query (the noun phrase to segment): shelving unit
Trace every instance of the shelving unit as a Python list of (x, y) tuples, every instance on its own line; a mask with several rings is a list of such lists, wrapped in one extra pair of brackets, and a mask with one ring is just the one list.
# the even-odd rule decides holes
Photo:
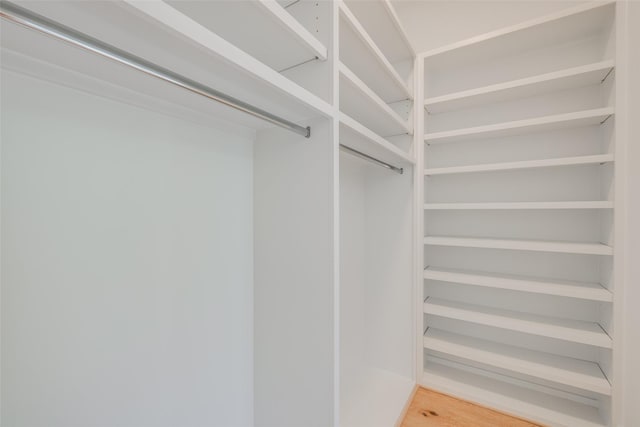
[[(335, 47), (338, 57), (333, 70), (337, 90), (334, 94), (338, 109), (337, 144), (356, 151), (343, 150), (339, 155), (340, 232), (340, 282), (339, 297), (340, 337), (339, 354), (340, 378), (339, 425), (346, 427), (396, 424), (415, 386), (412, 356), (416, 350), (411, 321), (405, 314), (416, 305), (412, 295), (413, 282), (411, 209), (415, 155), (411, 142), (413, 137), (413, 94), (406, 83), (413, 77), (403, 71), (411, 68), (415, 55), (405, 44), (405, 37), (391, 4), (385, 0), (373, 2), (347, 4), (340, 0), (335, 7)], [(386, 263), (390, 257), (402, 258), (396, 263)], [(407, 64), (396, 64), (403, 59)]]
[[(313, 59), (327, 60), (327, 48), (312, 35), (310, 31), (301, 24), (276, 1), (264, 1), (254, 0), (235, 2), (212, 2), (171, 0), (166, 3), (211, 31), (216, 33), (245, 52), (277, 71), (280, 71)], [(237, 22), (244, 22), (239, 26)], [(252, 28), (250, 32), (245, 29)]]
[[(611, 236), (618, 205), (613, 193), (617, 158), (616, 113), (615, 1), (585, 4), (423, 53), (418, 63), (420, 109), (416, 143), (422, 142), (417, 165), (423, 167), (419, 202), (423, 215), (421, 239), (416, 245), (423, 268), (421, 272), (422, 313), (418, 316), (419, 340), (425, 348), (418, 361), (425, 386), (548, 425), (604, 427), (616, 392), (609, 380), (613, 377), (614, 334), (611, 313), (617, 289), (613, 272), (620, 246)], [(464, 232), (454, 233), (458, 221)]]
[(480, 272), (464, 270), (452, 270), (432, 268), (427, 267), (424, 271), (424, 279), (445, 282), (524, 292), (559, 296), (589, 300), (608, 302), (612, 302), (612, 293), (598, 283), (590, 283), (552, 279), (543, 279), (525, 276)]
[(344, 2), (339, 2), (340, 14), (340, 60), (355, 73), (387, 103), (413, 99), (413, 94), (410, 92), (406, 81), (402, 79), (397, 71), (385, 56), (362, 25), (357, 19)]
[(479, 105), (488, 104), (533, 96), (546, 93), (602, 83), (613, 70), (615, 64), (611, 59), (593, 64), (585, 65), (512, 81), (425, 99), (424, 107), (430, 114), (434, 114), (473, 107)]
[(412, 62), (415, 55), (414, 50), (394, 8), (389, 0), (384, 0), (372, 2), (367, 2), (348, 0), (344, 0), (348, 8), (361, 24), (363, 28), (375, 28), (375, 32), (367, 32), (375, 44), (385, 56), (391, 64), (410, 61)]
[(482, 364), (519, 373), (551, 382), (558, 383), (604, 395), (611, 395), (611, 385), (597, 364), (593, 362), (583, 361), (561, 356), (511, 346), (430, 328), (424, 335), (424, 349), (454, 356), (459, 358), (472, 360)]
[(424, 303), (424, 313), (429, 315), (438, 316), (504, 329), (577, 343), (585, 344), (608, 349), (612, 348), (612, 340), (597, 323), (541, 316), (532, 314), (450, 301), (433, 298), (427, 298)]
[(366, 152), (379, 159), (387, 162), (400, 164), (409, 166), (415, 164), (415, 159), (409, 154), (405, 152), (360, 123), (343, 113), (340, 113), (340, 142), (348, 146), (361, 152)]
[(430, 133), (424, 134), (424, 141), (430, 144), (437, 143), (459, 142), (474, 139), (511, 136), (529, 133), (563, 129), (602, 124), (607, 119), (614, 114), (613, 108), (608, 107), (592, 110), (584, 111), (513, 121), (509, 122), (449, 131)]
[(439, 168), (431, 168), (423, 170), (426, 176), (439, 175), (486, 172), (516, 170), (555, 167), (601, 164), (609, 163), (614, 161), (614, 154), (601, 154), (597, 155), (562, 158), (499, 163)]
[[(303, 123), (317, 117), (332, 117), (332, 108), (329, 103), (289, 79), (166, 3), (158, 2), (88, 3), (82, 6), (83, 14), (76, 13), (70, 4), (65, 7), (55, 3), (43, 2), (24, 4), (31, 10), (117, 47), (125, 47), (128, 52), (215, 89), (223, 90), (229, 95), (290, 120)], [(6, 67), (33, 75), (44, 75), (58, 83), (96, 93), (104, 94), (124, 101), (198, 121), (225, 121), (254, 132), (270, 126), (264, 122), (218, 104), (152, 79), (137, 71), (124, 69), (119, 65), (6, 22), (2, 27)]]
[(349, 69), (343, 64), (339, 63), (340, 83), (340, 110), (357, 120), (376, 133), (382, 136), (392, 136), (402, 134), (408, 134), (410, 130), (407, 123), (372, 90)]
[[(339, 87), (339, 99), (340, 143), (366, 155), (398, 167), (414, 165), (415, 161), (413, 154), (408, 150), (406, 140), (410, 140), (413, 134), (411, 100), (413, 96), (407, 84), (407, 79), (401, 78), (399, 70), (391, 63), (402, 59), (411, 62), (414, 56), (391, 3), (386, 1), (363, 5), (351, 3), (357, 10), (357, 17), (345, 2), (339, 1), (338, 6), (338, 40), (339, 60), (336, 67)], [(398, 52), (398, 44), (404, 47)], [(381, 49), (376, 42), (383, 44)]]
[(423, 206), (425, 210), (562, 210), (585, 209), (613, 209), (614, 205), (612, 201), (564, 201), (562, 202), (495, 202), (473, 203), (427, 203)]
[(599, 243), (584, 243), (529, 240), (505, 239), (477, 238), (463, 237), (430, 236), (424, 237), (424, 245), (454, 246), (461, 247), (499, 249), (531, 251), (552, 252), (592, 255), (613, 255), (613, 251), (612, 247)]
[(555, 45), (563, 44), (588, 37), (600, 33), (613, 18), (615, 6), (615, 0), (605, 0), (592, 2), (566, 9), (535, 19), (487, 33), (468, 39), (428, 51), (422, 54), (427, 63), (425, 71), (429, 71), (431, 66), (444, 67), (451, 67), (478, 62), (483, 59), (489, 59), (513, 56), (529, 51), (535, 51)]
[(491, 407), (504, 412), (529, 419), (535, 414), (535, 419), (550, 425), (596, 427), (604, 426), (603, 418), (594, 404), (579, 403), (569, 399), (552, 395), (545, 391), (534, 390), (522, 383), (516, 382), (505, 376), (493, 377), (488, 376), (480, 370), (469, 369), (462, 365), (457, 365), (435, 358), (424, 370), (422, 382), (444, 392)]

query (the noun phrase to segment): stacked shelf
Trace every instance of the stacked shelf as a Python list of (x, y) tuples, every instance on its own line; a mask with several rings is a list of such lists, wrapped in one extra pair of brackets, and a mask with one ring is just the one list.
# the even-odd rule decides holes
[(437, 236), (427, 236), (423, 239), (425, 245), (462, 247), (511, 250), (534, 251), (577, 254), (592, 255), (613, 255), (613, 251), (612, 247), (601, 243), (591, 243), (569, 242), (530, 240), (504, 239), (461, 237)]
[(425, 210), (557, 210), (588, 209), (613, 209), (613, 201), (565, 201), (563, 202), (516, 202), (462, 203), (427, 203), (423, 206)]
[(572, 342), (591, 345), (603, 348), (612, 348), (612, 340), (597, 323), (549, 317), (514, 311), (493, 308), (432, 298), (428, 298), (424, 303), (424, 313), (493, 327)]
[(424, 335), (424, 347), (429, 350), (454, 356), (459, 358), (472, 360), (490, 366), (519, 373), (544, 380), (567, 385), (604, 395), (611, 395), (611, 385), (596, 363), (574, 359), (497, 343), (435, 329), (429, 329)]
[(562, 158), (524, 161), (474, 165), (439, 168), (429, 168), (424, 170), (425, 176), (471, 173), (515, 170), (532, 169), (554, 167), (562, 167), (580, 165), (602, 164), (614, 162), (614, 154), (598, 154), (600, 155), (581, 156)]
[(345, 64), (365, 81), (367, 85), (374, 88), (381, 98), (388, 102), (405, 100), (413, 97), (405, 81), (373, 40), (367, 31), (345, 3), (341, 1), (339, 5), (340, 15), (340, 59)]
[[(409, 61), (413, 61), (413, 52), (408, 44), (392, 5), (388, 2), (381, 2), (365, 8), (358, 4), (352, 4), (358, 11), (357, 17), (346, 3), (339, 2), (339, 60), (338, 67), (341, 134), (340, 140), (341, 144), (384, 161), (400, 162), (399, 166), (413, 164), (413, 157), (404, 149), (399, 147), (394, 137), (406, 138), (413, 133), (409, 119), (411, 115), (410, 103), (412, 95), (407, 84), (408, 77), (404, 79), (391, 61), (399, 61), (398, 52)], [(384, 26), (373, 25), (380, 20), (384, 22)], [(395, 50), (400, 43), (403, 48), (399, 51)], [(383, 44), (383, 50), (379, 47), (376, 41)], [(391, 31), (383, 32), (384, 27)], [(362, 23), (358, 17), (364, 18)]]
[(475, 139), (512, 136), (521, 134), (554, 130), (601, 124), (607, 119), (614, 114), (613, 108), (606, 107), (592, 110), (569, 113), (508, 122), (442, 132), (428, 133), (424, 135), (424, 141), (430, 144), (466, 141)]
[[(340, 222), (345, 231), (340, 239), (341, 249), (340, 314), (341, 318), (339, 424), (343, 426), (394, 425), (416, 386), (411, 355), (415, 348), (411, 335), (411, 321), (405, 315), (415, 304), (409, 297), (413, 284), (410, 265), (411, 245), (410, 216), (404, 207), (409, 205), (413, 195), (411, 189), (413, 175), (408, 169), (416, 163), (412, 148), (413, 122), (412, 93), (407, 83), (411, 78), (410, 73), (396, 62), (404, 60), (413, 65), (414, 53), (405, 43), (405, 37), (391, 3), (385, 0), (370, 2), (345, 2), (338, 0), (335, 11), (338, 57), (334, 66), (339, 124), (338, 140), (341, 147), (340, 166)], [(400, 255), (406, 261), (392, 265), (387, 263), (388, 257)], [(402, 351), (386, 352), (393, 340)], [(365, 249), (370, 246), (385, 246), (374, 253)], [(393, 283), (384, 278), (388, 273), (397, 278)], [(393, 296), (395, 303), (389, 304), (389, 290)], [(376, 274), (377, 266), (381, 267), (385, 274)], [(397, 228), (397, 224), (404, 224), (403, 230)]]
[[(553, 425), (603, 426), (610, 408), (613, 340), (609, 310), (615, 294), (611, 267), (615, 253), (611, 234), (615, 204), (612, 196), (615, 156), (613, 91), (615, 86), (614, 2), (599, 2), (575, 7), (548, 16), (427, 52), (422, 55), (426, 93), (422, 94), (424, 155), (424, 252), (422, 326), (424, 385), (537, 421)], [(466, 231), (454, 236), (458, 220)]]
[(408, 123), (403, 119), (372, 90), (349, 69), (343, 64), (339, 63), (340, 105), (344, 111), (349, 111), (351, 117), (361, 123), (366, 123), (368, 127), (379, 135), (384, 136), (398, 135), (405, 133), (409, 133)]
[(602, 419), (597, 408), (592, 405), (576, 402), (572, 400), (560, 398), (546, 392), (535, 390), (504, 377), (490, 377), (480, 370), (474, 370), (460, 364), (456, 364), (443, 360), (434, 358), (425, 369), (422, 378), (422, 384), (429, 384), (429, 386), (455, 396), (497, 409), (506, 413), (529, 419), (534, 418), (547, 425), (564, 426), (603, 427)]
[[(279, 71), (312, 59), (327, 60), (327, 48), (318, 40), (282, 6), (278, 2), (253, 0), (237, 2), (219, 2), (181, 1), (167, 1), (166, 3), (211, 31), (221, 35), (226, 40), (275, 70)], [(238, 26), (237, 22), (243, 22), (243, 26)], [(252, 28), (250, 32), (245, 28)]]
[(604, 81), (614, 67), (612, 59), (595, 63), (566, 69), (535, 76), (487, 86), (436, 97), (424, 99), (424, 108), (430, 113), (434, 114), (472, 107), (479, 105), (506, 101), (519, 98), (525, 98), (533, 95), (592, 85)]
[(553, 279), (541, 279), (533, 277), (504, 274), (490, 274), (482, 272), (463, 270), (440, 269), (427, 267), (424, 271), (423, 279), (452, 283), (524, 292), (569, 297), (597, 301), (612, 302), (612, 296), (611, 292), (598, 283), (590, 283)]

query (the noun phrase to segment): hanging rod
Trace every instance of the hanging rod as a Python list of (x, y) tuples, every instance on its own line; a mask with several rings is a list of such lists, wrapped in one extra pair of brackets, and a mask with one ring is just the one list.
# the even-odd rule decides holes
[(399, 174), (403, 174), (404, 170), (403, 169), (390, 164), (373, 157), (361, 152), (340, 143), (340, 149), (344, 151), (366, 160), (383, 167), (393, 171)]
[(202, 84), (123, 50), (56, 22), (9, 2), (2, 0), (0, 4), (0, 16), (7, 20), (97, 54), (194, 93), (223, 104), (306, 137), (310, 138), (310, 127), (304, 127), (275, 115)]

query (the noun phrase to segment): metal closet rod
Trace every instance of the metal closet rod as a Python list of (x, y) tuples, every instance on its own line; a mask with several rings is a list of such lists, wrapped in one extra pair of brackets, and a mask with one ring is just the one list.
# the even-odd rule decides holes
[(393, 171), (399, 174), (403, 174), (404, 170), (403, 169), (390, 164), (371, 156), (354, 149), (340, 143), (340, 149), (363, 159), (383, 167)]
[(304, 127), (223, 93), (151, 62), (68, 27), (9, 2), (2, 0), (0, 4), (0, 16), (7, 20), (97, 54), (194, 93), (223, 104), (306, 137), (310, 138), (310, 127)]

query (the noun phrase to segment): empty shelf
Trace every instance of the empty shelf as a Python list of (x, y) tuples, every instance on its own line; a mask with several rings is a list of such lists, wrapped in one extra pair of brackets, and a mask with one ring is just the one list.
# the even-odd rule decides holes
[(424, 210), (562, 210), (585, 209), (613, 209), (615, 204), (611, 201), (564, 201), (562, 202), (491, 202), (457, 203), (424, 203)]
[(392, 164), (399, 163), (402, 165), (413, 165), (415, 162), (412, 155), (399, 148), (344, 113), (340, 113), (340, 143), (381, 160)]
[(276, 1), (262, 1), (256, 0), (230, 1), (169, 0), (167, 3), (187, 16), (275, 70), (281, 70), (315, 58), (323, 60), (327, 58), (327, 48)]
[(606, 426), (595, 407), (534, 390), (526, 387), (442, 364), (435, 361), (427, 360), (421, 383), (424, 386), (446, 393), (517, 416), (533, 420), (547, 425), (564, 426), (597, 427)]
[(575, 298), (597, 301), (609, 302), (613, 300), (611, 292), (598, 283), (592, 283), (553, 279), (543, 279), (524, 276), (471, 271), (434, 268), (429, 267), (424, 270), (424, 279), (445, 282), (501, 289)]
[(592, 35), (599, 34), (613, 17), (615, 10), (615, 1), (609, 0), (602, 2), (591, 2), (571, 8), (561, 10), (542, 17), (490, 32), (428, 51), (424, 55), (427, 64), (426, 68), (432, 65), (440, 67), (461, 66), (481, 60), (485, 61), (498, 56), (506, 57), (526, 51), (534, 50), (549, 46), (554, 46)]
[(425, 142), (432, 143), (442, 143), (463, 141), (467, 140), (509, 136), (530, 133), (585, 126), (600, 124), (610, 116), (614, 114), (614, 108), (607, 107), (596, 109), (534, 118), (481, 126), (433, 133), (428, 133), (424, 135)]
[[(76, 10), (77, 3), (32, 2), (24, 5), (32, 11), (112, 45), (119, 47), (156, 65), (165, 68), (274, 114), (302, 124), (309, 119), (321, 116), (330, 117), (333, 113), (329, 104), (164, 2), (132, 2), (83, 2), (81, 8)], [(273, 126), (241, 112), (157, 80), (136, 70), (123, 69), (121, 65), (10, 23), (3, 25), (3, 48), (14, 53), (11, 57), (12, 66), (28, 70), (29, 74), (38, 76), (88, 92), (102, 94), (137, 105), (200, 121), (230, 122), (238, 129), (262, 129)]]
[(364, 28), (372, 29), (369, 34), (388, 60), (393, 64), (399, 62), (412, 60), (414, 55), (414, 51), (401, 23), (390, 0), (384, 0), (372, 2), (365, 2), (358, 0), (344, 0), (348, 7)]
[(469, 304), (434, 298), (427, 298), (424, 303), (424, 313), (431, 315), (443, 317), (519, 332), (604, 348), (612, 348), (612, 340), (597, 323), (582, 321), (556, 318)]
[(340, 83), (340, 110), (352, 117), (369, 128), (376, 133), (382, 136), (390, 136), (409, 133), (408, 123), (404, 120), (392, 109), (374, 92), (348, 68), (343, 64), (339, 63)]
[(340, 1), (340, 60), (365, 81), (385, 102), (389, 103), (413, 98), (406, 83), (391, 64), (350, 10), (344, 3)]
[(424, 245), (447, 246), (496, 249), (551, 252), (581, 254), (598, 255), (613, 255), (613, 247), (600, 243), (565, 242), (561, 241), (526, 240), (514, 239), (500, 239), (468, 237), (430, 236), (424, 237)]
[(614, 66), (614, 62), (609, 60), (540, 75), (464, 91), (425, 99), (425, 109), (432, 114), (473, 107), (479, 105), (500, 102), (579, 87), (598, 84), (610, 73)]
[(579, 165), (600, 164), (614, 162), (614, 154), (599, 154), (601, 155), (580, 156), (574, 157), (534, 160), (501, 163), (458, 166), (439, 168), (430, 168), (423, 170), (426, 176), (451, 174), (470, 173), (500, 171), (528, 169)]
[(424, 348), (430, 350), (469, 360), (483, 364), (515, 372), (553, 382), (605, 395), (611, 395), (611, 386), (597, 363), (502, 344), (448, 332), (441, 330), (429, 328), (424, 335)]

